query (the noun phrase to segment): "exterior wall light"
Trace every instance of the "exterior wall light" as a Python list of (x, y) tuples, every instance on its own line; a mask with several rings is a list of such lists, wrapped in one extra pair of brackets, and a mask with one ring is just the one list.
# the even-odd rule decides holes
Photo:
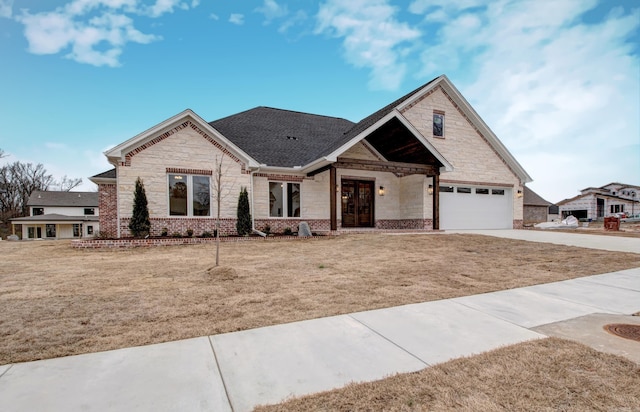
[(434, 185), (429, 184), (431, 185), (428, 185), (427, 193), (430, 195), (432, 195), (434, 191), (433, 186)]
[(518, 190), (517, 192), (517, 196), (518, 198), (522, 198), (523, 197), (523, 193), (522, 190)]
[(385, 188), (383, 186), (379, 186), (378, 194), (381, 196), (384, 196), (385, 194)]

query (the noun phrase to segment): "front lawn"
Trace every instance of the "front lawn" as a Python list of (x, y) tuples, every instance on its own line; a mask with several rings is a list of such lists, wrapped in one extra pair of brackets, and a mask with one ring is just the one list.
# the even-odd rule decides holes
[(472, 235), (427, 234), (394, 236), (395, 235), (346, 235), (335, 238), (227, 243), (221, 244), (221, 267), (213, 269), (215, 244), (123, 250), (73, 250), (67, 241), (0, 242), (0, 314), (0, 364), (34, 360), (127, 347), (221, 333), (320, 317), (512, 288), (608, 272), (640, 266), (640, 254), (618, 253)]

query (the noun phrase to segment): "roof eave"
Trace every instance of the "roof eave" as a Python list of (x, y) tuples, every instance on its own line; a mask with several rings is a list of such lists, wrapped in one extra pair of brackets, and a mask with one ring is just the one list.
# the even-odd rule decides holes
[(104, 152), (110, 164), (116, 166), (126, 160), (126, 154), (167, 130), (172, 128), (177, 123), (190, 119), (196, 123), (203, 130), (210, 134), (223, 145), (227, 149), (231, 151), (245, 162), (249, 168), (258, 167), (259, 163), (245, 152), (229, 140), (198, 115), (190, 109), (187, 109), (182, 112), (144, 131), (111, 149)]

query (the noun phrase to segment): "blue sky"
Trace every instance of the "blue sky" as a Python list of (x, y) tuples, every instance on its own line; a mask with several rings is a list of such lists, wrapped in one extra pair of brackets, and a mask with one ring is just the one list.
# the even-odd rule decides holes
[(410, 0), (237, 1), (223, 0), (0, 0), (0, 148), (11, 155), (0, 162), (19, 161), (41, 163), (58, 178), (64, 175), (84, 178), (83, 190), (96, 190), (87, 177), (111, 168), (101, 152), (188, 108), (210, 121), (257, 106), (267, 106), (359, 120), (438, 75), (447, 75), (534, 179), (530, 187), (552, 203), (577, 194), (580, 189), (616, 181), (640, 185), (640, 3), (636, 0)]

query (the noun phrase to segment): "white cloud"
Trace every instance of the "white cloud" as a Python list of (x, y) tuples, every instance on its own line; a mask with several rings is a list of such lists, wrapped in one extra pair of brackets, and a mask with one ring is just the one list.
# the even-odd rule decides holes
[(378, 89), (397, 90), (406, 72), (406, 65), (399, 60), (405, 51), (402, 46), (419, 38), (421, 33), (396, 19), (396, 9), (388, 4), (386, 0), (355, 0), (347, 2), (340, 0), (328, 0), (320, 5), (317, 21), (316, 33), (322, 33), (343, 39), (344, 54), (347, 61), (356, 67), (366, 67), (372, 70), (369, 83), (372, 88)]
[[(179, 8), (183, 10), (188, 10), (190, 7), (188, 3), (181, 0), (156, 0), (156, 3), (151, 6), (144, 6), (141, 8), (145, 13), (152, 17), (158, 17), (166, 13), (172, 13), (174, 10), (174, 8)], [(197, 7), (199, 4), (198, 0), (191, 3), (192, 7)], [(112, 0), (117, 1), (119, 0)]]
[(219, 16), (213, 13), (212, 12), (209, 16), (210, 19), (218, 21), (216, 20), (219, 20)]
[(290, 28), (295, 26), (301, 24), (306, 21), (308, 17), (305, 11), (299, 10), (288, 18), (282, 23), (278, 29), (278, 32), (283, 33), (287, 32)]
[(244, 23), (244, 15), (242, 14), (232, 13), (229, 18), (229, 22), (238, 25), (243, 25)]
[[(469, 14), (464, 9), (474, 2), (465, 2), (456, 10), (450, 2), (414, 2), (411, 10), (424, 12), (426, 17), (439, 13), (447, 18), (440, 25), (436, 37), (429, 40), (422, 56), (424, 77), (430, 77), (443, 73), (458, 73), (463, 82), (456, 82), (470, 102), (520, 161), (536, 182), (531, 186), (540, 194), (552, 201), (575, 195), (580, 188), (602, 185), (614, 180), (634, 182), (640, 174), (639, 152), (640, 114), (640, 60), (627, 41), (640, 27), (640, 10), (624, 13), (619, 10), (602, 17), (600, 23), (583, 23), (580, 16), (597, 5), (596, 1), (568, 0), (554, 3), (552, 14), (542, 2), (503, 0)], [(434, 8), (435, 3), (440, 3), (448, 7)], [(431, 6), (419, 8), (416, 3)]]
[[(35, 54), (55, 54), (71, 49), (65, 56), (78, 62), (99, 66), (120, 67), (119, 59), (127, 43), (147, 44), (161, 39), (158, 35), (143, 33), (136, 29), (131, 15), (145, 15), (149, 17), (156, 18), (177, 8), (186, 10), (198, 6), (199, 0), (194, 0), (190, 3), (180, 0), (157, 0), (151, 5), (142, 4), (140, 0), (73, 0), (65, 5), (58, 7), (54, 10), (31, 14), (28, 10), (22, 10), (21, 14), (13, 18), (24, 25), (24, 33), (29, 45), (28, 50)], [(3, 8), (5, 2), (0, 4)]]
[(264, 0), (263, 5), (255, 9), (255, 11), (260, 13), (265, 16), (265, 20), (264, 24), (268, 24), (272, 21), (276, 19), (281, 18), (285, 16), (289, 13), (286, 5), (278, 5), (275, 0)]
[(15, 0), (0, 0), (0, 17), (9, 18), (13, 17), (12, 16), (12, 8), (14, 1)]

